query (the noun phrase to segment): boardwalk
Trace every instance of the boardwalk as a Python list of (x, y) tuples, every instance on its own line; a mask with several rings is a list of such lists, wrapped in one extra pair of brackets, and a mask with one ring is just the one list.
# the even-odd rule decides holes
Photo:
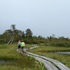
[[(42, 62), (47, 70), (70, 70), (70, 68), (66, 67), (65, 65), (58, 61), (44, 56), (42, 56), (28, 52), (26, 52), (26, 55), (34, 58), (37, 60)], [(19, 50), (17, 51), (20, 52), (21, 54), (25, 54)], [(34, 48), (30, 48), (33, 49), (34, 49)], [(36, 48), (38, 47), (34, 47)]]
[(51, 70), (70, 70), (70, 68), (66, 67), (65, 65), (58, 61), (44, 56), (42, 56), (28, 52), (27, 51), (27, 55), (35, 58), (35, 59), (44, 63), (46, 69)]

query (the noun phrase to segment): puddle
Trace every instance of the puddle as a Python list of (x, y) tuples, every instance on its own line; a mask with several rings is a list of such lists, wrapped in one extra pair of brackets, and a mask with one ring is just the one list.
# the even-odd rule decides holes
[(61, 54), (65, 54), (70, 55), (70, 52), (57, 52), (55, 53)]
[(15, 61), (13, 60), (0, 60), (0, 64), (6, 64), (7, 62), (7, 64)]

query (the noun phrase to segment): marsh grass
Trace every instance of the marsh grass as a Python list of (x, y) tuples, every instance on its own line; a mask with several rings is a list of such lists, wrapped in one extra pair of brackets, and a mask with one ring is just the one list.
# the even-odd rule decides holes
[[(33, 57), (29, 57), (24, 54), (24, 55), (21, 54), (17, 52), (17, 45), (16, 44), (12, 44), (8, 45), (4, 44), (5, 45), (0, 45), (0, 70), (39, 70), (37, 69), (41, 70), (40, 68), (43, 66), (44, 68), (44, 65), (42, 65), (41, 67), (41, 64), (38, 64), (40, 66), (38, 68), (35, 66), (38, 65), (35, 63), (36, 61)], [(26, 45), (26, 48), (30, 48), (31, 45)], [(45, 70), (45, 68), (42, 69)]]
[(70, 67), (70, 55), (67, 55), (54, 53), (52, 52), (65, 51), (70, 51), (70, 47), (60, 47), (48, 46), (41, 46), (41, 47), (31, 50), (31, 52), (41, 55), (45, 56), (58, 60), (67, 66)]
[(25, 70), (23, 69), (30, 70), (34, 70), (35, 63), (34, 65), (34, 63), (35, 59), (32, 58), (31, 60), (29, 56), (28, 58), (25, 54), (23, 55), (21, 54), (16, 51), (17, 49), (17, 45), (15, 44), (11, 45), (13, 44), (9, 45), (0, 45), (0, 70)]

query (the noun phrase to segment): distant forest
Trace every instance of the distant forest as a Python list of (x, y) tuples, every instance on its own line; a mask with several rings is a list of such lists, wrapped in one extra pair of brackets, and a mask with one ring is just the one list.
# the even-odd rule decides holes
[(28, 44), (43, 44), (47, 46), (58, 46), (63, 47), (61, 46), (66, 47), (70, 47), (70, 39), (68, 38), (63, 37), (65, 36), (57, 37), (59, 38), (55, 37), (54, 33), (52, 36), (46, 37), (47, 38), (40, 36), (42, 35), (37, 36), (33, 36), (33, 33), (31, 29), (29, 28), (25, 30), (27, 31), (23, 31), (16, 29), (16, 25), (11, 25), (11, 28), (6, 30), (4, 33), (0, 35), (0, 44), (8, 44), (15, 43), (19, 40), (23, 41)]

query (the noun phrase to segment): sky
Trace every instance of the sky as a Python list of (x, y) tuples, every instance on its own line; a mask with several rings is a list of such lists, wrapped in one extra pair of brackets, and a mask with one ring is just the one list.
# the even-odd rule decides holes
[(11, 28), (9, 27), (13, 24), (15, 24), (17, 29), (24, 31), (28, 28), (30, 28), (33, 33), (33, 35), (37, 36), (40, 35), (44, 37), (52, 36), (53, 34), (57, 37), (62, 36), (66, 37), (70, 37), (70, 0), (0, 0), (0, 34), (4, 33), (5, 31), (6, 30)]

